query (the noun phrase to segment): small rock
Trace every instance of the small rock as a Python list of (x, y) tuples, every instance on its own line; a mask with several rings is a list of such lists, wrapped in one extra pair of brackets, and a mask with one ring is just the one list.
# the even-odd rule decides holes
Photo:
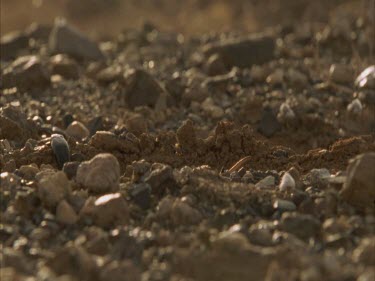
[(98, 46), (84, 35), (70, 26), (63, 20), (56, 20), (53, 28), (50, 35), (48, 45), (49, 49), (51, 53), (56, 54), (60, 53), (69, 55), (75, 58), (85, 60), (83, 59), (92, 60), (102, 60), (104, 56)]
[(280, 106), (279, 112), (277, 116), (277, 118), (279, 121), (284, 123), (292, 120), (296, 117), (294, 112), (292, 108), (288, 104), (284, 102)]
[(71, 191), (71, 187), (70, 183), (64, 172), (54, 172), (52, 171), (47, 173), (40, 174), (44, 172), (39, 173), (41, 178), (38, 181), (38, 193), (39, 197), (45, 206), (52, 208), (57, 206), (59, 202), (65, 198), (69, 195)]
[(255, 186), (259, 188), (269, 188), (274, 186), (275, 184), (275, 177), (274, 177), (270, 175), (266, 177), (258, 182)]
[(266, 78), (266, 82), (272, 86), (279, 86), (283, 84), (284, 80), (284, 71), (281, 69), (277, 69)]
[(202, 220), (202, 216), (200, 212), (192, 207), (186, 203), (178, 199), (179, 200), (175, 200), (172, 206), (171, 214), (170, 215), (172, 220), (175, 225), (186, 225), (197, 224)]
[(278, 199), (274, 202), (273, 206), (275, 209), (281, 211), (281, 212), (294, 211), (296, 210), (296, 206), (293, 202), (286, 200)]
[(330, 80), (336, 83), (343, 84), (348, 84), (353, 83), (354, 73), (354, 72), (352, 67), (348, 65), (338, 64), (332, 64), (329, 71), (329, 76)]
[(222, 118), (224, 114), (224, 110), (220, 107), (214, 104), (214, 102), (212, 98), (209, 97), (205, 99), (201, 105), (202, 109), (208, 113), (210, 117), (217, 119)]
[(304, 240), (315, 236), (319, 233), (320, 229), (320, 222), (312, 216), (310, 215), (291, 213), (284, 213), (281, 218), (280, 225), (281, 230), (291, 233)]
[(228, 71), (222, 58), (217, 54), (212, 54), (208, 59), (206, 63), (206, 71), (209, 76), (211, 76), (220, 75), (225, 73)]
[(355, 84), (358, 88), (362, 88), (375, 89), (375, 65), (373, 65), (366, 68), (366, 69), (362, 71), (360, 75), (356, 78), (355, 83)]
[(360, 210), (367, 210), (365, 209), (374, 210), (375, 208), (375, 175), (374, 171), (375, 163), (375, 155), (374, 151), (369, 153), (361, 154), (350, 160), (349, 164), (347, 168), (347, 176), (343, 188), (340, 193), (341, 197), (346, 201), (354, 206)]
[(92, 192), (97, 193), (103, 193), (110, 192), (118, 190), (119, 184), (120, 171), (120, 167), (117, 158), (111, 154), (107, 153), (97, 155), (89, 161), (82, 162), (78, 168), (76, 178), (77, 182), (87, 188)]
[(126, 260), (122, 261), (113, 261), (106, 265), (103, 269), (100, 274), (100, 281), (141, 281), (141, 277), (142, 275), (140, 269), (133, 264), (130, 260)]
[(357, 262), (365, 264), (369, 266), (373, 266), (375, 263), (375, 250), (374, 252), (375, 246), (375, 237), (370, 237), (372, 238), (363, 238), (358, 246), (353, 252), (353, 259)]
[(76, 176), (78, 168), (80, 164), (80, 162), (76, 161), (72, 161), (74, 162), (68, 162), (64, 163), (63, 167), (63, 171), (67, 176), (69, 179), (73, 179)]
[(24, 32), (14, 31), (15, 32), (8, 33), (1, 37), (0, 43), (0, 47), (1, 59), (4, 60), (10, 60), (16, 58), (18, 53), (23, 49), (27, 49), (29, 45), (29, 39)]
[(357, 115), (361, 113), (363, 109), (363, 107), (361, 101), (359, 99), (355, 99), (347, 106), (347, 110), (348, 112), (354, 114), (352, 115)]
[(328, 185), (330, 176), (331, 176), (329, 171), (327, 169), (323, 168), (319, 169), (312, 169), (309, 173), (307, 177), (310, 183), (313, 187), (322, 188), (326, 187)]
[(46, 67), (41, 62), (39, 56), (24, 56), (20, 57), (13, 61), (11, 65), (4, 69), (2, 76), (2, 82), (3, 88), (10, 88), (15, 87), (24, 91), (30, 90), (39, 95), (39, 91), (47, 88), (50, 84), (50, 75)]
[(71, 59), (67, 56), (60, 54), (51, 57), (50, 61), (50, 65), (51, 73), (54, 75), (59, 75), (67, 79), (78, 79), (79, 77), (79, 70), (78, 66), (75, 61)]
[(95, 224), (101, 227), (109, 227), (115, 224), (123, 225), (127, 223), (129, 219), (129, 210), (127, 204), (125, 200), (120, 193), (115, 193), (111, 194), (107, 194), (100, 197), (95, 200), (94, 198), (89, 198), (81, 210), (80, 215), (82, 218), (87, 216), (92, 218)]
[(130, 195), (133, 201), (139, 206), (143, 209), (147, 209), (150, 207), (151, 203), (151, 187), (149, 184), (145, 183), (140, 183), (142, 184), (137, 184), (132, 187), (130, 191)]
[(280, 183), (279, 188), (281, 191), (292, 190), (294, 189), (296, 185), (295, 182), (294, 178), (287, 172), (285, 172), (282, 178)]
[(265, 36), (261, 36), (257, 35), (246, 38), (242, 38), (234, 40), (228, 40), (223, 42), (213, 43), (207, 44), (204, 48), (204, 52), (207, 57), (209, 57), (214, 54), (218, 54), (222, 58), (226, 68), (230, 68), (234, 66), (243, 67), (250, 67), (254, 64), (262, 64), (271, 60), (274, 58), (275, 42), (273, 38)]
[(90, 134), (89, 130), (80, 122), (78, 121), (73, 121), (67, 128), (65, 132), (66, 132), (66, 134), (72, 137), (77, 140), (81, 140), (87, 138)]
[(271, 108), (265, 108), (263, 111), (262, 116), (257, 128), (259, 132), (263, 135), (267, 137), (271, 137), (272, 136), (281, 129), (281, 126)]
[(121, 67), (115, 66), (110, 66), (108, 67), (103, 69), (99, 71), (96, 75), (96, 80), (100, 83), (105, 84), (109, 84), (116, 81), (122, 81), (123, 79), (123, 69), (122, 71)]
[(137, 136), (139, 136), (143, 133), (146, 133), (148, 129), (147, 119), (143, 116), (140, 114), (135, 114), (135, 115), (126, 120), (126, 128), (132, 133)]
[(21, 174), (24, 179), (28, 180), (32, 180), (36, 177), (35, 176), (39, 171), (39, 170), (36, 164), (32, 164), (30, 165), (22, 165), (19, 169), (19, 173)]
[(64, 163), (68, 162), (70, 159), (70, 151), (69, 146), (65, 139), (62, 135), (58, 134), (53, 134), (51, 137), (51, 146), (57, 163), (60, 170), (63, 167)]
[(78, 221), (78, 217), (75, 211), (72, 207), (66, 200), (62, 200), (57, 206), (56, 211), (56, 218), (58, 222), (69, 225), (74, 224)]
[(166, 92), (163, 89), (159, 84), (149, 73), (143, 70), (138, 69), (134, 69), (127, 72), (125, 78), (126, 79), (125, 98), (127, 105), (132, 109), (138, 106), (146, 106), (155, 107), (158, 101), (160, 96)]
[(151, 186), (152, 192), (154, 194), (158, 194), (160, 195), (164, 193), (167, 187), (169, 182), (174, 182), (173, 171), (172, 167), (171, 166), (159, 163), (155, 163), (151, 166), (151, 170), (150, 173), (145, 175), (143, 181)]
[(46, 265), (53, 270), (56, 274), (61, 275), (75, 276), (81, 280), (91, 280), (95, 279), (96, 266), (95, 261), (83, 248), (77, 245), (70, 244), (63, 248), (56, 251), (52, 258), (48, 258)]
[(186, 120), (178, 129), (176, 133), (179, 146), (181, 147), (185, 150), (191, 150), (195, 148), (197, 140), (195, 133), (195, 128), (194, 130), (193, 122), (190, 120)]
[(308, 79), (305, 74), (302, 73), (295, 69), (291, 68), (287, 70), (286, 76), (288, 80), (291, 84), (294, 87), (298, 89), (303, 89), (308, 83)]

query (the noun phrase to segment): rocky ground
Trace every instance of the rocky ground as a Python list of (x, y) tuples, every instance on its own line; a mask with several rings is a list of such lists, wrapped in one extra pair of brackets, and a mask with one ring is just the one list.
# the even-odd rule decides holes
[(255, 34), (236, 31), (187, 36), (162, 30), (147, 21), (141, 28), (125, 30), (109, 41), (94, 42), (66, 21), (58, 20), (52, 25), (34, 24), (26, 29), (1, 37), (0, 152), (1, 183), (0, 266), (1, 280), (60, 280), (192, 281), (291, 280), (312, 281), (325, 280), (370, 281), (375, 279), (375, 108), (374, 22), (370, 18), (349, 14), (323, 22), (278, 25)]

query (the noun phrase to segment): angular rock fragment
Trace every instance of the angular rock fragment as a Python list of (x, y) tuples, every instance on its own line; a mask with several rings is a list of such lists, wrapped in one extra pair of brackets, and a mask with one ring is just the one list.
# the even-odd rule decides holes
[(26, 36), (24, 32), (15, 31), (15, 32), (8, 33), (1, 37), (0, 42), (0, 47), (1, 59), (3, 60), (7, 60), (14, 59), (17, 55), (22, 49), (26, 49), (29, 45), (29, 40), (28, 36)]
[(262, 64), (271, 60), (274, 58), (275, 42), (273, 38), (266, 36), (251, 36), (251, 37), (232, 40), (224, 42), (214, 43), (207, 44), (204, 48), (204, 52), (207, 57), (209, 57), (214, 54), (218, 54), (222, 59), (226, 67), (230, 68), (234, 66), (241, 67), (250, 67), (254, 64)]
[(160, 86), (159, 82), (152, 77), (149, 73), (143, 70), (137, 69), (133, 69), (127, 73), (125, 78), (126, 80), (125, 96), (125, 100), (128, 106), (133, 109), (138, 106), (146, 106), (155, 107), (161, 95), (165, 95), (164, 89)]
[(97, 193), (103, 193), (112, 192), (117, 190), (119, 186), (120, 171), (120, 167), (117, 158), (111, 154), (107, 153), (103, 153), (97, 155), (89, 161), (82, 162), (78, 168), (76, 178), (77, 182), (87, 188), (92, 192)]
[(64, 163), (68, 162), (70, 159), (70, 151), (69, 146), (67, 142), (63, 136), (59, 134), (53, 134), (51, 137), (51, 144), (52, 150), (55, 156), (56, 161), (59, 169), (63, 169)]
[(287, 172), (285, 172), (282, 178), (280, 183), (279, 188), (282, 191), (291, 190), (295, 188), (296, 185), (295, 182), (294, 178)]
[(37, 93), (37, 90), (42, 90), (50, 85), (50, 75), (47, 67), (43, 64), (38, 56), (33, 55), (29, 56), (23, 56), (18, 58), (14, 61), (6, 68), (4, 70), (2, 74), (2, 84), (3, 88), (9, 88), (16, 87), (21, 90), (30, 90), (34, 93)]
[(65, 200), (63, 200), (57, 205), (56, 212), (56, 218), (60, 223), (68, 225), (74, 224), (78, 221), (78, 217), (72, 206)]
[(56, 54), (60, 53), (69, 55), (75, 58), (82, 60), (102, 60), (104, 56), (97, 44), (92, 41), (80, 32), (69, 25), (63, 20), (56, 20), (53, 28), (49, 37), (48, 45), (49, 49), (52, 54)]

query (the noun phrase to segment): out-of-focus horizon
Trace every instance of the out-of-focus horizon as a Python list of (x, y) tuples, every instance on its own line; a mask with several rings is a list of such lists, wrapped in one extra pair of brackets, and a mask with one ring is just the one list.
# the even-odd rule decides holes
[(256, 0), (189, 0), (185, 1), (173, 0), (68, 0), (1, 0), (1, 35), (16, 30), (23, 30), (33, 22), (42, 23), (52, 23), (56, 17), (63, 17), (83, 31), (96, 38), (104, 38), (117, 35), (122, 29), (138, 27), (145, 21), (150, 21), (162, 29), (176, 31), (190, 35), (215, 31), (219, 32), (230, 30), (257, 31), (276, 24), (283, 24), (307, 21), (327, 21), (331, 15), (347, 11), (363, 13), (363, 3), (367, 0), (340, 0), (320, 1), (298, 0), (266, 0), (262, 1)]

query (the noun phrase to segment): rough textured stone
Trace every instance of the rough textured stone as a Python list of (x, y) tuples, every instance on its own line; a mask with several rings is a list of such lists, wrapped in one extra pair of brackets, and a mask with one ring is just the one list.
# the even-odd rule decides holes
[(158, 82), (147, 72), (143, 70), (138, 69), (134, 69), (129, 71), (126, 75), (126, 88), (125, 99), (128, 106), (133, 109), (138, 106), (146, 106), (155, 107), (161, 95), (165, 94), (165, 92)]
[(71, 185), (68, 179), (65, 174), (66, 173), (60, 172), (51, 172), (39, 176), (41, 177), (38, 181), (38, 193), (39, 197), (45, 206), (53, 208), (59, 204), (58, 203), (69, 195), (71, 191)]
[(350, 160), (349, 164), (347, 168), (347, 177), (345, 182), (343, 188), (340, 193), (342, 198), (360, 210), (375, 210), (375, 174), (374, 170), (375, 164), (375, 155), (374, 151), (369, 153), (362, 154)]
[(51, 53), (56, 54), (60, 53), (67, 54), (75, 58), (79, 59), (96, 60), (100, 60), (104, 58), (102, 53), (97, 44), (93, 42), (84, 35), (77, 30), (70, 26), (63, 20), (57, 20), (51, 32), (49, 39), (49, 49)]
[(118, 190), (119, 185), (120, 169), (118, 161), (114, 155), (106, 153), (97, 155), (89, 161), (82, 162), (78, 168), (76, 177), (78, 182), (91, 191), (95, 193), (104, 193)]
[(21, 90), (29, 90), (34, 93), (38, 93), (37, 89), (38, 90), (44, 89), (50, 85), (50, 75), (48, 70), (42, 62), (38, 56), (33, 55), (31, 56), (23, 56), (18, 58), (9, 66), (3, 71), (2, 76), (2, 84), (4, 88), (9, 88), (16, 87)]

